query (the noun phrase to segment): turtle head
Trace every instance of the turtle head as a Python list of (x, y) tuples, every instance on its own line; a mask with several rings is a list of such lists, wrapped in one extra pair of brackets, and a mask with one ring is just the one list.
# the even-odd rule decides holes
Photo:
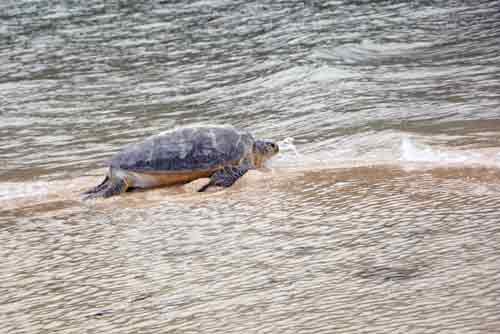
[(257, 168), (261, 167), (268, 159), (275, 155), (279, 152), (279, 148), (277, 144), (271, 141), (263, 140), (256, 140), (254, 144), (253, 150), (254, 156), (254, 162)]

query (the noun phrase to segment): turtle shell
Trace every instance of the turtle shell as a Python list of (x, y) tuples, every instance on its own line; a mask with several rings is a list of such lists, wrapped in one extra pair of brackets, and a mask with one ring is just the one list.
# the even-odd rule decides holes
[(254, 140), (251, 134), (237, 129), (231, 126), (200, 126), (196, 127), (187, 127), (179, 128), (150, 137), (140, 143), (129, 145), (111, 159), (111, 167), (136, 172), (175, 172), (206, 171), (215, 169), (227, 165), (236, 165), (246, 157), (252, 154)]

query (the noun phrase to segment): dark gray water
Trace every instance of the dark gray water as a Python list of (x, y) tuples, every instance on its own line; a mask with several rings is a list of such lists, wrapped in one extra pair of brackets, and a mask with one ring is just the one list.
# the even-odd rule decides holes
[[(414, 2), (378, 1), (281, 1), (87, 2), (5, 1), (0, 6), (0, 252), (0, 332), (9, 333), (388, 333), (494, 333), (500, 328), (500, 76), (500, 1)], [(247, 175), (232, 188), (215, 194), (195, 195), (188, 186), (134, 193), (106, 200), (82, 202), (78, 194), (99, 182), (109, 158), (126, 144), (173, 127), (195, 123), (228, 123), (282, 143), (282, 152), (265, 170)]]

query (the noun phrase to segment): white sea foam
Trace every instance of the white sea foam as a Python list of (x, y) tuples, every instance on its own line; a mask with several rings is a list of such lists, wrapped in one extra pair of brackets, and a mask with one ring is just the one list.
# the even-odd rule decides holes
[(466, 154), (458, 152), (453, 152), (447, 151), (440, 149), (436, 149), (417, 142), (407, 137), (403, 137), (401, 141), (401, 154), (400, 161), (417, 162), (449, 163), (462, 163), (466, 162), (472, 158)]
[(295, 154), (295, 156), (301, 156), (296, 147), (294, 144), (294, 138), (292, 137), (288, 137), (280, 141), (278, 141), (278, 145), (280, 149), (280, 151), (293, 151)]
[(268, 167), (295, 167), (312, 165), (317, 160), (310, 156), (300, 153), (297, 147), (294, 143), (295, 138), (290, 137), (289, 137), (277, 142), (280, 150), (279, 154), (272, 158), (267, 164)]
[(498, 163), (498, 159), (494, 159), (488, 158), (485, 154), (468, 150), (458, 151), (454, 151), (450, 149), (436, 148), (420, 143), (408, 137), (403, 137), (401, 141), (401, 146), (400, 161), (407, 162), (421, 162), (437, 164), (476, 164), (492, 166), (493, 165), (500, 166)]
[(269, 162), (268, 166), (281, 168), (296, 167), (342, 167), (366, 165), (389, 164), (399, 165), (406, 168), (427, 168), (451, 166), (478, 166), (500, 168), (500, 153), (494, 149), (457, 148), (444, 146), (436, 144), (426, 144), (426, 140), (417, 136), (412, 136), (406, 133), (389, 131), (384, 134), (377, 133), (376, 136), (372, 134), (356, 135), (342, 139), (337, 139), (329, 143), (323, 143), (320, 150), (312, 149), (310, 145), (298, 146), (294, 145), (294, 138), (289, 137), (278, 142), (280, 153)]

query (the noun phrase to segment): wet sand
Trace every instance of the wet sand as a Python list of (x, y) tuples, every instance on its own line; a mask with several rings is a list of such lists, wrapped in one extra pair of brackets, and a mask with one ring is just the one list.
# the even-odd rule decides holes
[(500, 171), (488, 168), (439, 168), (408, 171), (397, 166), (368, 166), (349, 169), (275, 170), (251, 173), (232, 188), (211, 194), (193, 193), (189, 186), (134, 192), (105, 200), (79, 201), (78, 193), (100, 180), (95, 176), (48, 184), (49, 193), (41, 197), (3, 202), (1, 233), (4, 257), (2, 280), (5, 284), (3, 312), (10, 320), (3, 329), (8, 333), (35, 332), (42, 333), (91, 331), (97, 328), (108, 333), (161, 331), (176, 332), (201, 331), (205, 333), (234, 332), (313, 332), (322, 330), (351, 333), (370, 327), (372, 332), (404, 331), (409, 333), (494, 331), (500, 324), (497, 305), (500, 288), (500, 228)]

